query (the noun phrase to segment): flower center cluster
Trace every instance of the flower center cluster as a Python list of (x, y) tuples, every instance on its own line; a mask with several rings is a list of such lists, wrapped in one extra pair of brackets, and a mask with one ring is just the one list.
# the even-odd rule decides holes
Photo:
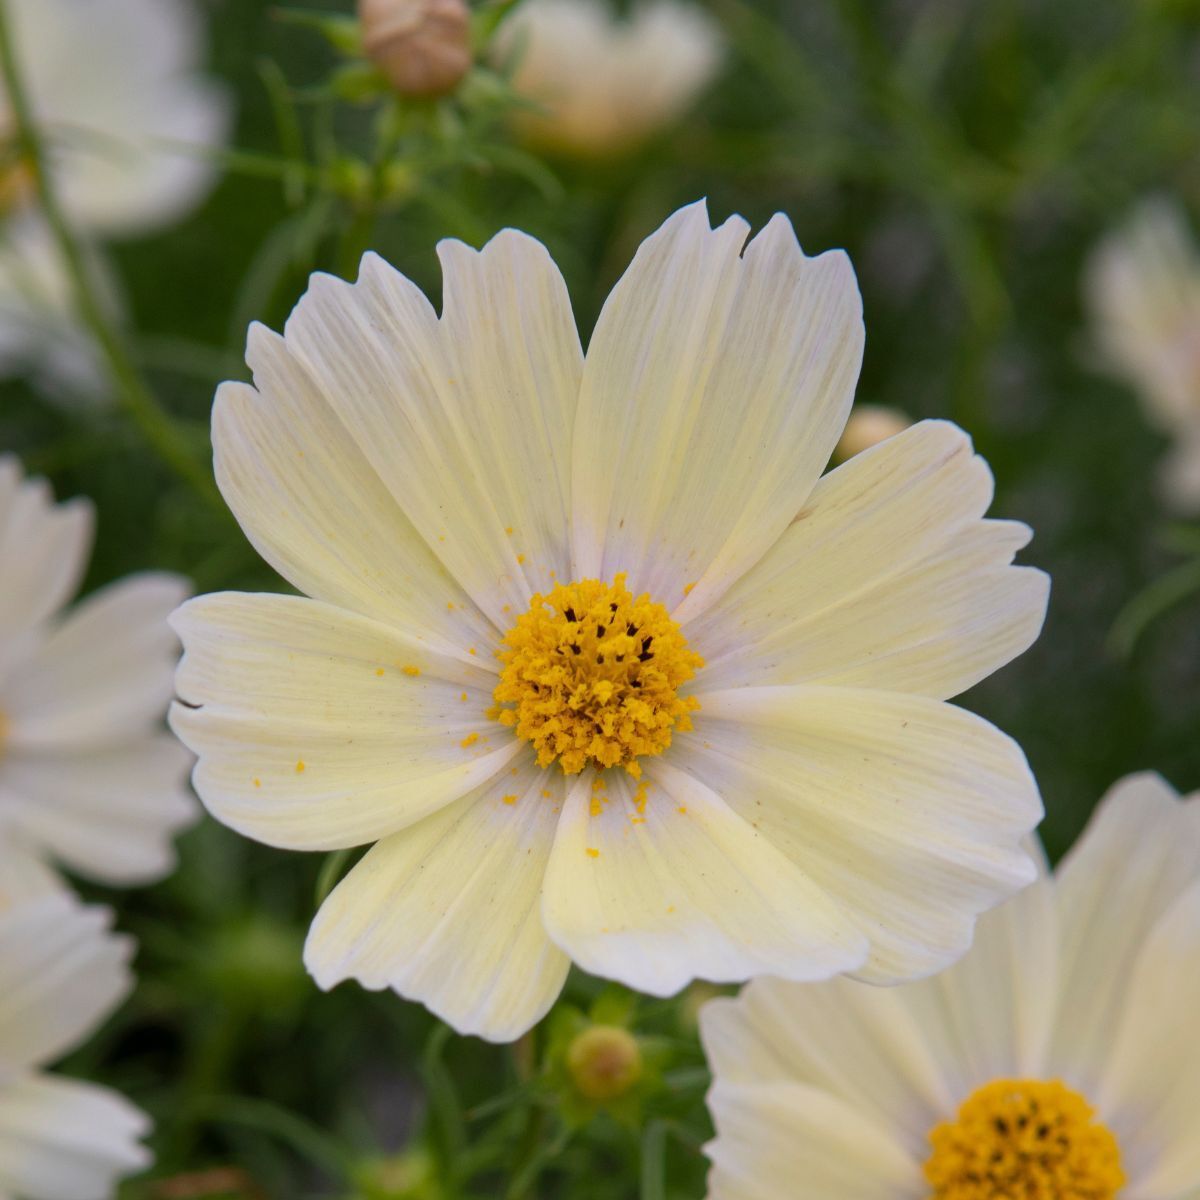
[(1058, 1081), (998, 1080), (980, 1087), (962, 1103), (956, 1120), (939, 1124), (930, 1133), (932, 1152), (923, 1169), (933, 1190), (933, 1200), (1111, 1200), (1125, 1182), (1118, 1145), (1110, 1130), (1094, 1119), (1094, 1111), (1082, 1096)]
[(547, 595), (535, 594), (529, 609), (508, 632), (498, 653), (503, 667), (491, 715), (533, 745), (541, 767), (558, 761), (565, 775), (579, 773), (590, 763), (598, 767), (621, 767), (640, 778), (639, 757), (661, 754), (670, 744), (673, 730), (691, 729), (690, 713), (699, 707), (695, 698), (678, 696), (678, 691), (703, 664), (664, 607), (643, 594), (635, 599), (625, 586), (625, 575), (618, 574), (611, 585), (590, 578), (557, 587)]

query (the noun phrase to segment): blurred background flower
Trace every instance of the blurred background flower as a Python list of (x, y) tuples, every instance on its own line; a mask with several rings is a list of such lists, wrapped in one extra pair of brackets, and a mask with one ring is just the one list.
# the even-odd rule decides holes
[[(122, 302), (92, 239), (139, 236), (171, 223), (195, 205), (215, 182), (217, 171), (209, 152), (223, 140), (228, 126), (229, 97), (225, 89), (200, 74), (206, 34), (189, 0), (6, 0), (6, 19), (27, 102), (43, 139), (43, 168), (50, 177), (64, 216), (88, 243), (88, 266), (115, 311)], [(86, 331), (80, 329), (69, 265), (39, 208), (38, 169), (19, 142), (12, 99), (0, 99), (0, 126), (5, 138), (0, 176), (0, 368), (40, 371), (49, 391), (92, 392), (104, 386)]]

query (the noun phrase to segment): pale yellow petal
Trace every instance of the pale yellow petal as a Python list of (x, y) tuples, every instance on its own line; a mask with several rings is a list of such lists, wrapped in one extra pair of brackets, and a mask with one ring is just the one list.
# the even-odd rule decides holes
[(886, 1128), (878, 1127), (861, 1110), (820, 1089), (788, 1082), (757, 1085), (716, 1083), (708, 1098), (718, 1136), (704, 1148), (712, 1163), (708, 1187), (708, 1200), (795, 1200), (798, 1194), (829, 1200), (922, 1200), (928, 1191), (918, 1162), (906, 1152)]
[(1075, 1082), (1086, 1091), (1094, 1089), (1127, 998), (1136, 959), (1153, 927), (1184, 890), (1200, 877), (1200, 830), (1176, 792), (1158, 775), (1142, 772), (1119, 781), (1103, 799), (1082, 836), (1060, 865), (1056, 875), (1062, 945), (1060, 1015), (1052, 1046), (1051, 1069)]
[(1013, 741), (972, 713), (927, 698), (855, 689), (799, 686), (743, 689), (701, 694), (693, 732), (678, 735), (669, 759), (708, 784), (746, 821), (820, 886), (871, 942), (871, 957), (856, 974), (873, 982), (892, 982), (931, 974), (959, 958), (968, 949), (976, 917), (1033, 880), (1037, 871), (1020, 841), (1042, 817), (1041, 803), (1023, 754)]
[(519, 769), (505, 772), (474, 793), (377, 844), (331, 894), (312, 923), (304, 960), (320, 986), (328, 988), (349, 977), (374, 990), (388, 987), (427, 1006), (461, 1034), (475, 1034), (496, 1042), (518, 1038), (545, 1014), (561, 990), (570, 961), (550, 940), (541, 921), (542, 884), (564, 793), (561, 772), (536, 769), (530, 755)]
[(445, 652), (464, 651), (486, 635), (491, 626), (414, 527), (338, 417), (334, 406), (289, 352), (283, 338), (256, 324), (250, 331), (247, 354), (256, 386), (230, 382), (219, 388), (213, 412), (214, 472), (225, 498), (255, 549), (302, 593), (420, 634)]
[(507, 628), (536, 592), (569, 572), (569, 457), (582, 357), (564, 283), (542, 245), (511, 229), (498, 235), (479, 253), (451, 241), (440, 246), (445, 282), (444, 314), (440, 321), (419, 289), (376, 256), (367, 254), (355, 285), (317, 275), (285, 326), (288, 349), (305, 368), (402, 510), (446, 568), (499, 628)]
[[(328, 849), (363, 844), (403, 828), (474, 789), (508, 765), (524, 745), (487, 716), (494, 676), (465, 654), (462, 661), (440, 655), (389, 626), (313, 600), (297, 597), (224, 593), (192, 600), (173, 619), (187, 650), (176, 680), (182, 703), (172, 708), (171, 727), (199, 758), (193, 778), (199, 796), (216, 818), (256, 840), (297, 849)], [(477, 658), (483, 661), (492, 651), (481, 646)]]
[(700, 1033), (716, 1082), (752, 1085), (786, 1081), (825, 1091), (878, 1126), (891, 1132), (899, 1144), (918, 1156), (926, 1148), (928, 1131), (957, 1105), (957, 1064), (941, 1057), (926, 1035), (925, 1023), (907, 1002), (916, 985), (899, 988), (880, 988), (843, 978), (812, 984), (800, 984), (762, 977), (751, 981), (736, 999), (720, 998), (703, 1006)]
[(1150, 931), (1139, 927), (1141, 945), (1116, 1022), (1108, 1031), (1109, 1041), (1102, 1068), (1103, 1078), (1093, 1097), (1103, 1117), (1119, 1140), (1132, 1200), (1175, 1200), (1200, 1194), (1200, 1139), (1197, 1135), (1197, 1117), (1200, 1112), (1200, 1040), (1196, 1035), (1197, 1015), (1200, 1011), (1200, 880), (1200, 876), (1177, 899)]
[(816, 885), (712, 791), (683, 773), (658, 763), (644, 802), (635, 798), (632, 780), (608, 771), (603, 791), (595, 791), (587, 774), (568, 793), (547, 875), (544, 914), (552, 938), (584, 969), (654, 995), (672, 995), (693, 978), (735, 982), (763, 972), (795, 979), (819, 979), (860, 966), (867, 943)]
[(706, 660), (704, 688), (816, 682), (916, 693), (944, 699), (962, 692), (1026, 649), (1041, 631), (1050, 582), (1041, 571), (1011, 566), (1013, 554), (1029, 540), (1029, 530), (1021, 524), (981, 520), (992, 498), (992, 476), (962, 431), (948, 423), (928, 420), (859, 455), (819, 481), (783, 536), (719, 603), (687, 626), (687, 636)]
[(802, 506), (842, 431), (859, 369), (863, 340), (860, 299), (850, 263), (840, 251), (806, 258), (785, 218), (777, 215), (742, 251), (749, 227), (738, 217), (712, 231), (702, 203), (679, 211), (645, 242), (605, 304), (587, 353), (574, 446), (574, 525), (577, 574), (607, 579), (627, 571), (634, 592), (646, 590), (685, 621), (707, 607), (768, 550)]

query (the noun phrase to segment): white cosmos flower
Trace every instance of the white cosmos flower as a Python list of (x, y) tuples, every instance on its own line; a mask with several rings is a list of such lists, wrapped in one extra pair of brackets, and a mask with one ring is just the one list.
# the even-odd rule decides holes
[(711, 1200), (791, 1200), (801, 1179), (807, 1194), (832, 1200), (998, 1200), (1016, 1196), (1079, 1200), (1190, 1200), (1200, 1194), (1200, 1044), (1195, 1033), (1200, 1004), (1200, 793), (1185, 802), (1157, 775), (1142, 773), (1119, 782), (1102, 802), (1084, 835), (1058, 869), (980, 921), (974, 947), (959, 963), (934, 979), (884, 991), (841, 980), (803, 986), (762, 978), (749, 984), (737, 999), (712, 1000), (701, 1012), (702, 1037), (715, 1076), (709, 1100), (718, 1135), (709, 1146)]
[(133, 947), (129, 938), (109, 932), (110, 910), (83, 906), (67, 893), (17, 897), (6, 893), (0, 878), (0, 1195), (9, 1200), (102, 1200), (113, 1193), (116, 1181), (149, 1165), (150, 1155), (140, 1141), (150, 1129), (148, 1117), (114, 1092), (94, 1084), (50, 1074), (42, 1069), (83, 1041), (132, 989), (132, 979), (128, 964)]
[(530, 140), (555, 150), (599, 158), (616, 154), (639, 144), (681, 116), (716, 73), (722, 57), (721, 31), (699, 7), (679, 0), (643, 0), (627, 18), (618, 18), (605, 0), (526, 0), (497, 34), (501, 54), (518, 56), (513, 86), (541, 110), (521, 115), (519, 126)]
[(1094, 254), (1086, 278), (1087, 297), (1092, 311), (1094, 338), (1109, 368), (1137, 390), (1151, 419), (1175, 440), (1175, 446), (1163, 467), (1162, 482), (1167, 499), (1183, 511), (1200, 511), (1200, 256), (1181, 207), (1162, 198), (1144, 202), (1124, 228), (1110, 235)]
[(76, 589), (88, 557), (92, 533), (92, 508), (85, 499), (56, 504), (44, 480), (25, 478), (15, 457), (0, 456), (0, 697), (0, 837), (88, 877), (109, 883), (141, 883), (163, 876), (174, 864), (171, 835), (193, 819), (195, 805), (187, 793), (188, 755), (160, 725), (169, 699), (177, 643), (167, 623), (167, 615), (188, 593), (186, 580), (160, 571), (137, 574), (95, 592), (66, 614), (61, 611)]
[(1042, 810), (1021, 750), (988, 723), (945, 702), (1030, 645), (1044, 618), (1047, 578), (1010, 562), (1030, 534), (1024, 525), (983, 520), (993, 481), (959, 429), (922, 423), (819, 480), (849, 410), (864, 341), (858, 290), (844, 253), (805, 257), (782, 215), (749, 242), (740, 217), (713, 230), (700, 204), (681, 210), (644, 243), (603, 309), (585, 360), (562, 279), (541, 243), (508, 229), (479, 251), (443, 241), (444, 305), (440, 320), (418, 287), (371, 254), (354, 285), (318, 274), (280, 336), (253, 326), (247, 352), (255, 384), (223, 384), (213, 413), (217, 482), (255, 548), (307, 597), (226, 593), (191, 600), (174, 619), (185, 645), (171, 725), (199, 757), (193, 781), (212, 814), (239, 831), (272, 845), (314, 851), (377, 843), (327, 900), (310, 931), (305, 962), (322, 987), (349, 977), (420, 999), (459, 1030), (512, 1039), (542, 1016), (561, 988), (569, 963), (662, 996), (693, 979), (740, 980), (762, 971), (804, 980), (848, 970), (881, 983), (934, 971), (966, 950), (976, 914), (1032, 880), (1035, 868), (1019, 844)]
[[(225, 93), (198, 73), (205, 39), (190, 0), (8, 0), (6, 7), (24, 83), (48, 153), (53, 185), (70, 223), (87, 238), (143, 235), (172, 223), (200, 201), (215, 180), (215, 169), (202, 152), (224, 140), (229, 119)], [(0, 133), (11, 150), (0, 172), (0, 368), (33, 367), (74, 383), (94, 372), (89, 349), (72, 311), (71, 288), (64, 266), (38, 213), (28, 170), (12, 152), (13, 123), (6, 92), (0, 86)], [(63, 346), (64, 329), (74, 338)]]

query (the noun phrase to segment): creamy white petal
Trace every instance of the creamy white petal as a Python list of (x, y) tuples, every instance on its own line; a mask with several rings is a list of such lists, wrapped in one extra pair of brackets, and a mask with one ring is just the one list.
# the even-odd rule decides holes
[(302, 597), (221, 593), (191, 600), (172, 618), (186, 649), (176, 680), (180, 699), (171, 712), (172, 729), (199, 758), (192, 780), (206, 807), (226, 825), (268, 844), (300, 849), (330, 849), (367, 843), (403, 828), (472, 790), (507, 766), (524, 745), (486, 716), (495, 676), (481, 665), (493, 652), (485, 646), (459, 660), (439, 655), (393, 627)]
[(351, 977), (370, 989), (390, 988), (425, 1005), (462, 1034), (476, 1034), (493, 1041), (513, 1041), (544, 1016), (562, 988), (570, 961), (548, 938), (541, 917), (542, 883), (564, 794), (561, 772), (540, 770), (527, 755), (519, 768), (506, 772), (469, 796), (376, 845), (329, 896), (314, 921), (305, 950), (305, 964), (323, 989)]
[(289, 352), (283, 338), (258, 324), (250, 328), (246, 353), (256, 386), (230, 382), (219, 387), (213, 412), (214, 466), (221, 492), (257, 551), (301, 592), (422, 635), (446, 653), (462, 652), (488, 635), (491, 626), (417, 532), (314, 382)]
[(86, 1082), (44, 1075), (34, 1075), (0, 1083), (0, 1187), (28, 1200), (108, 1200), (119, 1180), (144, 1169), (153, 1161), (149, 1151), (139, 1141), (151, 1131), (148, 1117), (113, 1091)]
[(1200, 1139), (1197, 1135), (1197, 1115), (1200, 1111), (1200, 1040), (1196, 1036), (1196, 1023), (1200, 1008), (1200, 884), (1198, 880), (1182, 893), (1150, 932), (1142, 931), (1143, 944), (1129, 980), (1124, 1005), (1115, 1025), (1108, 1029), (1109, 1041), (1095, 1102), (1120, 1144), (1131, 1200), (1175, 1200), (1200, 1194)]
[[(24, 478), (20, 463), (12, 454), (0, 456), (0, 576), (5, 581), (0, 591), (0, 639), (11, 639), (32, 629), (59, 610), (76, 590), (86, 564), (92, 541), (94, 517), (90, 501), (80, 498), (56, 505), (48, 484), (41, 478)], [(0, 673), (5, 669), (4, 655), (0, 652)]]
[(969, 946), (976, 917), (1036, 878), (1035, 866), (1019, 842), (1043, 815), (1037, 788), (1018, 745), (988, 723), (964, 710), (925, 698), (846, 688), (796, 686), (701, 693), (694, 731), (677, 736), (669, 759), (714, 789), (730, 807), (817, 883), (871, 942), (870, 959), (856, 974), (872, 982), (892, 982), (930, 974), (959, 958)]
[(1042, 878), (979, 919), (973, 944), (961, 960), (908, 995), (908, 988), (902, 992), (923, 1028), (923, 1036), (945, 1066), (956, 1101), (980, 1085), (997, 1078), (1043, 1078), (1057, 1010), (1059, 979), (1059, 947), (1055, 889), (1048, 879)]
[(0, 822), (0, 913), (33, 898), (67, 892), (66, 883), (39, 856), (7, 819)]
[(6, 1071), (41, 1065), (58, 1057), (77, 1044), (119, 1003), (133, 986), (128, 964), (133, 948), (130, 938), (108, 932), (113, 915), (109, 909), (82, 906), (65, 892), (29, 901), (0, 912), (0, 1067)]
[(862, 965), (867, 940), (809, 878), (705, 785), (663, 764), (656, 765), (644, 804), (635, 800), (633, 781), (612, 771), (603, 792), (593, 790), (591, 774), (584, 774), (568, 793), (547, 874), (543, 912), (550, 935), (584, 969), (654, 995), (672, 995), (693, 978), (735, 982), (763, 972), (801, 980), (820, 979)]
[(705, 657), (704, 688), (818, 682), (910, 692), (946, 699), (967, 689), (1027, 648), (1037, 636), (1044, 618), (1050, 580), (1043, 572), (1010, 566), (1014, 553), (1028, 541), (1029, 529), (1022, 524), (981, 520), (992, 498), (992, 475), (963, 432), (946, 422), (926, 421), (866, 451), (820, 480), (782, 537), (720, 601), (686, 628), (690, 641)]
[(809, 258), (801, 252), (787, 219), (778, 214), (741, 252), (749, 227), (738, 217), (711, 231), (703, 203), (679, 211), (645, 242), (605, 304), (588, 350), (575, 435), (573, 468), (576, 574), (607, 579), (625, 570), (635, 593), (646, 589), (684, 621), (704, 610), (769, 549), (804, 503), (843, 429), (857, 377), (863, 345), (861, 302), (850, 263), (840, 251)]
[(1072, 1080), (1086, 1092), (1094, 1091), (1120, 1016), (1125, 1007), (1136, 958), (1155, 924), (1185, 889), (1200, 877), (1200, 828), (1174, 790), (1156, 774), (1142, 773), (1121, 779), (1104, 797), (1085, 831), (1059, 867), (1056, 875), (1062, 944), (1060, 1014), (1052, 1047), (1051, 1068), (1055, 1073)]
[(166, 618), (191, 589), (187, 579), (163, 572), (146, 572), (127, 577), (92, 594), (63, 618), (40, 645), (13, 670), (4, 688), (11, 747), (24, 750), (105, 745), (147, 731), (162, 720), (172, 692), (172, 674), (179, 646)]
[(443, 564), (498, 627), (505, 630), (528, 605), (531, 595), (569, 572), (569, 455), (582, 358), (565, 284), (543, 246), (528, 236), (506, 229), (478, 253), (454, 241), (439, 246), (444, 276), (444, 311), (440, 322), (420, 289), (376, 256), (367, 254), (355, 285), (317, 274), (286, 324), (286, 344), (322, 391), (386, 487)]
[(708, 1200), (793, 1200), (799, 1194), (830, 1200), (919, 1200), (928, 1193), (919, 1165), (884, 1128), (877, 1126), (859, 1109), (819, 1089), (789, 1082), (755, 1085), (718, 1082), (708, 1094), (718, 1137), (704, 1148), (712, 1163), (708, 1188)]
[(13, 751), (0, 760), (0, 808), (27, 840), (76, 873), (114, 885), (142, 884), (166, 876), (176, 863), (172, 837), (195, 819), (198, 810), (186, 784), (192, 756), (166, 732), (148, 734), (125, 743), (73, 752), (34, 753)]
[(751, 981), (736, 998), (720, 998), (705, 1005), (701, 1013), (701, 1033), (705, 1052), (717, 1082), (755, 1085), (786, 1081), (822, 1090), (894, 1136), (898, 1143), (919, 1156), (926, 1152), (928, 1131), (955, 1107), (958, 1097), (955, 1064), (942, 1058), (925, 1035), (925, 1023), (907, 1002), (916, 985), (900, 988), (876, 988), (845, 978), (814, 984), (795, 984), (776, 979), (760, 978)]

